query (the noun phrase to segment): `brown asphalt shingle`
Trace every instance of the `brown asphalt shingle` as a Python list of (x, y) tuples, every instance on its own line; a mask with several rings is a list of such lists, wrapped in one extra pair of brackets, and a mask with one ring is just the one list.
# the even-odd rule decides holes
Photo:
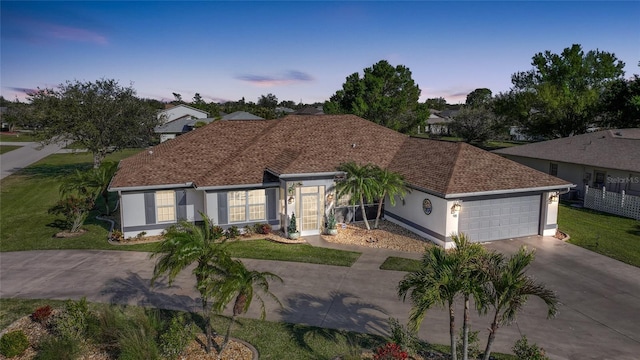
[(279, 120), (218, 121), (151, 148), (152, 154), (147, 150), (124, 160), (111, 184), (112, 188), (148, 186), (194, 182), (199, 187), (261, 184), (266, 170), (279, 175), (292, 174), (334, 172), (340, 163), (351, 161), (361, 164), (371, 163), (401, 173), (411, 185), (440, 194), (450, 194), (551, 186), (566, 186), (568, 183), (467, 144), (412, 138), (353, 115), (322, 115), (312, 116), (290, 115)]

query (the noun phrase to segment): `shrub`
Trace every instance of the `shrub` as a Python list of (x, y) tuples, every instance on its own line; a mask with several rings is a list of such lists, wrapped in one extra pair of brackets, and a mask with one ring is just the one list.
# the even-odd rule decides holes
[(216, 225), (212, 227), (211, 231), (211, 235), (214, 240), (216, 240), (222, 238), (225, 232), (223, 228), (220, 226)]
[(265, 235), (271, 233), (272, 229), (271, 225), (267, 223), (260, 223), (255, 225), (255, 230), (257, 233)]
[(379, 347), (375, 352), (374, 356), (374, 360), (395, 360), (408, 359), (408, 353), (401, 348), (398, 344), (394, 343), (388, 343), (383, 346)]
[(411, 331), (405, 326), (401, 325), (398, 319), (393, 318), (389, 318), (390, 338), (391, 342), (399, 345), (401, 349), (405, 349), (410, 350), (415, 354), (419, 349), (420, 345), (420, 341), (415, 334), (416, 333)]
[(36, 322), (43, 324), (47, 323), (46, 322), (50, 317), (52, 313), (53, 309), (48, 305), (37, 308), (31, 315), (31, 319)]
[[(469, 331), (468, 336), (468, 357), (471, 359), (476, 359), (480, 358), (481, 352), (480, 348), (479, 331)], [(460, 329), (460, 333), (456, 345), (456, 349), (458, 354), (462, 354), (463, 346), (463, 329)]]
[(292, 213), (291, 217), (290, 218), (289, 224), (287, 228), (287, 232), (290, 233), (298, 233), (297, 224), (295, 213)]
[(126, 327), (128, 322), (127, 316), (123, 312), (121, 307), (112, 305), (101, 310), (96, 317), (92, 317), (90, 321), (88, 321), (88, 337), (98, 343), (104, 344), (110, 347), (116, 346), (120, 335), (120, 330)]
[(56, 333), (62, 337), (74, 339), (82, 339), (86, 334), (88, 322), (88, 318), (91, 316), (85, 296), (82, 299), (77, 301), (70, 300), (66, 300), (64, 309), (61, 314), (55, 317), (54, 322), (54, 328)]
[(172, 360), (177, 359), (179, 355), (183, 352), (186, 347), (195, 337), (195, 330), (192, 324), (187, 324), (184, 315), (178, 315), (171, 318), (169, 325), (165, 331), (159, 336), (159, 346), (161, 354), (166, 358)]
[(240, 236), (240, 232), (237, 226), (233, 225), (226, 230), (225, 235), (227, 239), (235, 239), (239, 237)]
[(6, 332), (0, 339), (0, 353), (6, 357), (9, 358), (22, 354), (29, 346), (29, 341), (25, 333), (21, 330), (15, 330), (17, 331)]
[(254, 232), (254, 227), (249, 225), (245, 225), (243, 228), (243, 236), (246, 237), (250, 237)]
[(34, 360), (49, 360), (72, 359), (77, 359), (82, 350), (80, 342), (78, 339), (66, 338), (53, 336), (49, 336), (40, 342), (37, 355), (34, 358)]
[(48, 211), (50, 214), (61, 215), (65, 218), (64, 222), (66, 229), (72, 232), (78, 232), (85, 221), (90, 211), (94, 205), (94, 200), (90, 197), (85, 197), (83, 198), (70, 195), (65, 198), (60, 200), (52, 207)]
[(529, 344), (527, 339), (524, 335), (518, 340), (517, 340), (512, 349), (514, 353), (519, 360), (550, 360), (545, 354), (545, 350), (541, 348), (535, 343)]
[(120, 242), (124, 241), (124, 236), (122, 232), (118, 230), (113, 230), (109, 237), (109, 241)]
[(148, 234), (144, 231), (143, 231), (139, 233), (134, 237), (138, 240), (142, 239), (143, 237), (147, 235)]

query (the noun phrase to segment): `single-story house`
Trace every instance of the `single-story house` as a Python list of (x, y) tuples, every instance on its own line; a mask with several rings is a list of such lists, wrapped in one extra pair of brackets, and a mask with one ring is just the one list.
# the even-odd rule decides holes
[(619, 192), (623, 190), (630, 195), (640, 195), (640, 128), (631, 129), (603, 130), (590, 133), (495, 150), (495, 153), (532, 168), (560, 178), (577, 185), (571, 194), (577, 198), (583, 198), (586, 184), (590, 187), (600, 189), (604, 187), (611, 192)]
[(200, 211), (222, 227), (236, 226), (240, 228), (248, 224), (269, 223), (276, 229), (286, 229), (291, 215), (295, 212), (302, 237), (323, 232), (324, 219), (342, 199), (336, 199), (336, 183), (345, 175), (335, 169), (342, 163), (352, 161), (361, 164), (371, 163), (402, 174), (412, 191), (392, 207), (387, 200), (384, 211), (385, 218), (445, 247), (452, 247), (451, 235), (460, 232), (469, 234), (473, 241), (486, 241), (532, 235), (554, 235), (556, 230), (557, 194), (570, 188), (571, 183), (467, 144), (416, 138), (396, 132), (354, 115), (322, 115), (312, 116), (290, 115), (277, 120), (217, 121), (123, 160), (109, 187), (109, 191), (118, 192), (121, 209), (121, 227), (126, 238), (144, 231), (149, 235), (158, 234), (179, 220), (201, 221)]
[(192, 107), (187, 105), (181, 104), (176, 106), (168, 104), (164, 110), (158, 112), (157, 117), (158, 119), (162, 120), (162, 123), (166, 123), (186, 116), (190, 116), (197, 119), (209, 117), (209, 113), (205, 111), (198, 109)]
[(227, 114), (221, 117), (221, 120), (265, 120), (264, 118), (254, 115), (248, 112), (242, 111), (237, 111), (229, 114)]
[(454, 119), (442, 116), (441, 116), (439, 111), (435, 110), (430, 110), (430, 116), (426, 121), (425, 128), (425, 132), (430, 134), (439, 135), (450, 135), (450, 124)]
[(215, 120), (214, 118), (196, 118), (191, 115), (185, 115), (181, 117), (170, 121), (154, 128), (154, 132), (160, 135), (160, 143), (174, 138), (185, 133), (195, 129), (200, 123), (207, 124)]

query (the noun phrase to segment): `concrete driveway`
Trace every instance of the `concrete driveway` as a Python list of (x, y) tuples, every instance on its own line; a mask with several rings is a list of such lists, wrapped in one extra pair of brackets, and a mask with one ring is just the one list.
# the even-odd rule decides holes
[[(537, 257), (531, 273), (557, 292), (563, 304), (557, 318), (547, 321), (544, 304), (536, 299), (530, 300), (518, 317), (517, 324), (499, 329), (494, 350), (508, 352), (521, 332), (545, 348), (552, 359), (637, 359), (640, 351), (640, 269), (610, 259), (552, 238), (533, 237), (487, 244), (488, 248), (508, 253), (515, 252), (522, 244), (537, 249)], [(145, 253), (110, 251), (41, 251), (0, 253), (0, 298), (42, 298), (61, 299), (86, 297), (91, 301), (135, 304), (175, 309), (198, 310), (198, 298), (189, 272), (182, 273), (172, 288), (161, 282), (154, 288), (148, 287), (154, 264)], [(409, 255), (391, 251), (364, 249), (363, 254), (351, 268), (275, 261), (244, 260), (250, 268), (277, 273), (285, 280), (283, 284), (273, 283), (272, 288), (283, 304), (283, 308), (267, 302), (268, 319), (374, 333), (386, 333), (387, 318), (394, 317), (406, 322), (410, 306), (396, 299), (396, 286), (405, 273), (377, 269), (388, 255)], [(430, 342), (448, 343), (448, 317), (443, 310), (435, 309), (427, 314), (419, 335)], [(474, 316), (473, 327), (480, 331), (481, 345), (485, 344), (490, 318)], [(258, 317), (258, 306), (252, 306), (248, 316)], [(458, 311), (458, 322), (462, 314)]]
[(0, 179), (4, 178), (20, 170), (45, 157), (60, 151), (67, 144), (63, 143), (59, 143), (43, 146), (37, 142), (3, 142), (2, 145), (7, 145), (22, 146), (19, 148), (1, 155), (0, 156)]

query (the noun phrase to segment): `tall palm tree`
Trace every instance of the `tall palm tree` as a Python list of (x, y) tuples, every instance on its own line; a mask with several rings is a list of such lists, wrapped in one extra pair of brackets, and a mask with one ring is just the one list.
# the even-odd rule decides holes
[(374, 228), (378, 228), (379, 221), (385, 197), (388, 195), (392, 206), (395, 206), (395, 197), (399, 195), (402, 199), (410, 190), (401, 174), (375, 166), (374, 169), (374, 175), (377, 182), (377, 186), (379, 202), (375, 221)]
[(555, 293), (525, 274), (527, 268), (534, 259), (534, 251), (527, 251), (523, 246), (518, 252), (507, 259), (502, 254), (494, 254), (488, 258), (485, 269), (488, 282), (486, 291), (488, 303), (495, 310), (483, 359), (488, 360), (491, 352), (491, 348), (494, 341), (498, 328), (503, 325), (507, 325), (514, 321), (518, 312), (525, 304), (529, 296), (535, 296), (543, 300), (548, 307), (547, 318), (553, 318), (557, 312), (558, 299)]
[(221, 275), (214, 278), (210, 278), (211, 283), (206, 287), (214, 292), (210, 295), (214, 298), (213, 308), (220, 313), (232, 300), (234, 302), (232, 314), (220, 352), (222, 352), (228, 343), (232, 326), (237, 316), (247, 312), (254, 298), (259, 300), (261, 308), (261, 319), (265, 319), (266, 313), (264, 301), (260, 295), (261, 292), (270, 297), (282, 306), (278, 299), (269, 289), (269, 281), (274, 280), (283, 281), (279, 276), (270, 272), (262, 272), (250, 270), (239, 260), (233, 259), (227, 259), (216, 264), (217, 269), (214, 271)]
[(365, 201), (372, 201), (375, 196), (378, 192), (378, 185), (374, 175), (374, 167), (370, 164), (361, 166), (353, 162), (350, 162), (339, 165), (338, 170), (346, 173), (346, 178), (336, 183), (337, 194), (338, 198), (348, 194), (350, 195), (350, 203), (355, 205), (359, 201), (366, 228), (370, 231), (370, 226), (368, 222), (364, 205)]
[(204, 223), (202, 227), (189, 222), (183, 221), (167, 230), (158, 248), (151, 254), (151, 258), (156, 258), (151, 285), (161, 276), (167, 275), (169, 284), (172, 284), (178, 274), (192, 264), (196, 264), (193, 274), (196, 278), (196, 287), (200, 293), (204, 319), (206, 324), (206, 332), (207, 342), (206, 349), (209, 353), (213, 346), (212, 338), (211, 315), (212, 310), (209, 306), (213, 290), (207, 285), (211, 284), (211, 279), (221, 276), (217, 264), (231, 262), (230, 256), (223, 241), (219, 241), (211, 230), (212, 224), (205, 214), (201, 213)]
[(400, 282), (398, 286), (398, 294), (404, 302), (408, 294), (412, 304), (410, 314), (409, 325), (412, 330), (417, 331), (427, 311), (434, 305), (447, 307), (449, 312), (451, 355), (453, 360), (457, 360), (456, 348), (454, 299), (462, 290), (462, 283), (459, 277), (457, 259), (441, 247), (431, 247), (425, 251), (421, 263), (421, 268), (414, 272), (407, 274)]

